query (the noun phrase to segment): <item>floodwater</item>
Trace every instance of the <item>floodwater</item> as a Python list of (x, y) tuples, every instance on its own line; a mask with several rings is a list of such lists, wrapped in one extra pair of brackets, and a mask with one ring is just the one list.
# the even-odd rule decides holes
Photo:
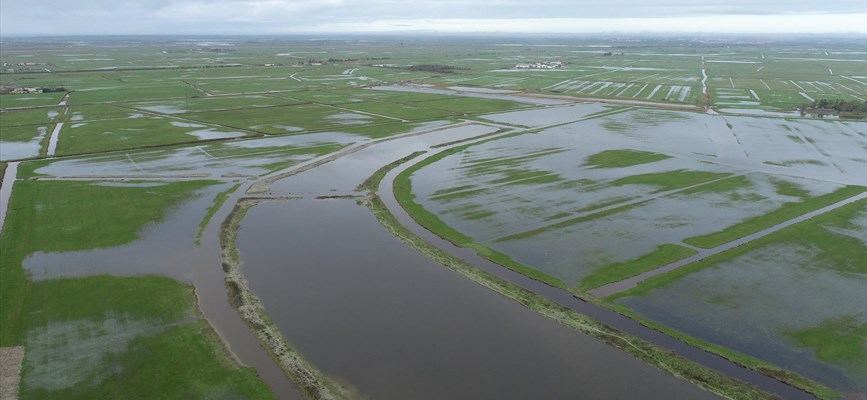
[(468, 91), (464, 88), (460, 91), (417, 86), (399, 85), (394, 85), (390, 86), (377, 86), (370, 88), (374, 90), (393, 91), (404, 92), (455, 95), (463, 97), (471, 97), (514, 101), (539, 105), (558, 105), (571, 103), (571, 101), (550, 98), (521, 96), (502, 93), (479, 92), (478, 90)]
[(18, 142), (4, 141), (0, 142), (0, 161), (20, 159), (38, 156), (41, 148), (41, 143), (48, 131), (48, 126), (40, 126), (35, 129), (37, 129), (37, 135), (32, 140), (25, 142)]
[(11, 162), (8, 163), (4, 172), (2, 184), (0, 187), (0, 233), (1, 235), (4, 224), (13, 187), (17, 174), (18, 162)]
[(36, 173), (57, 177), (102, 176), (168, 175), (177, 174), (199, 174), (222, 175), (229, 174), (260, 175), (268, 172), (264, 165), (281, 162), (301, 162), (314, 156), (304, 154), (286, 155), (284, 149), (312, 147), (328, 144), (336, 144), (345, 145), (362, 139), (357, 136), (343, 133), (330, 132), (296, 136), (272, 137), (204, 144), (173, 149), (143, 150), (123, 154), (99, 155), (59, 160), (37, 169)]
[(364, 397), (382, 399), (572, 398), (582, 395), (592, 398), (711, 398), (715, 396), (592, 338), (546, 318), (451, 271), (403, 244), (384, 229), (367, 209), (350, 200), (297, 200), (256, 205), (243, 221), (238, 238), (244, 274), (279, 328), (303, 355), (326, 374), (352, 386)]
[(638, 297), (630, 297), (619, 300), (641, 315), (706, 341), (728, 347), (797, 372), (837, 389), (867, 392), (867, 378), (862, 371), (864, 366), (851, 366), (847, 369), (844, 362), (825, 362), (817, 358), (815, 351), (794, 345), (789, 334), (803, 330), (813, 328), (835, 318), (853, 317), (853, 327), (867, 323), (865, 312), (867, 279), (862, 275), (845, 275), (823, 267), (827, 262), (816, 248), (799, 244), (771, 244), (751, 251), (733, 259), (690, 274), (668, 285)]
[(604, 105), (596, 103), (589, 103), (587, 104), (577, 104), (561, 107), (555, 107), (531, 110), (526, 110), (495, 114), (483, 115), (482, 118), (497, 122), (513, 124), (530, 127), (548, 125), (578, 120), (591, 114), (604, 111), (607, 109)]
[(495, 132), (499, 128), (478, 124), (459, 124), (461, 125), (448, 127), (421, 135), (405, 136), (375, 144), (375, 145), (344, 156), (332, 162), (319, 166), (312, 170), (277, 181), (271, 187), (272, 192), (287, 194), (330, 194), (334, 192), (345, 194), (352, 191), (379, 168), (414, 152), (428, 149), (432, 145), (466, 139)]

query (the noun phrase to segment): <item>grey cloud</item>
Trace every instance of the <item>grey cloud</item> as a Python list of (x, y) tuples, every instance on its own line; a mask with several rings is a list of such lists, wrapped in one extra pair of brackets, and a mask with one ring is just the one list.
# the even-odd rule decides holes
[(406, 1), (384, 0), (79, 0), (1, 0), (0, 5), (0, 34), (56, 34), (191, 33), (271, 33), (287, 26), (300, 28), (334, 23), (362, 23), (374, 20), (457, 19), (594, 18), (638, 18), (685, 17), (707, 15), (764, 15), (834, 13), (846, 14), (867, 12), (867, 3), (863, 0), (830, 0), (821, 2), (802, 0), (770, 0), (762, 1), (740, 0), (669, 0), (658, 2), (639, 0), (585, 1), (549, 0), (530, 1), (506, 0), (426, 0)]

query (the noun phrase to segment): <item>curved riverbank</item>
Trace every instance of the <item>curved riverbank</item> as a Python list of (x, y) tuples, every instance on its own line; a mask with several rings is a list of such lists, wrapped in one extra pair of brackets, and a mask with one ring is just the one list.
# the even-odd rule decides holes
[(272, 322), (260, 300), (251, 290), (241, 271), (241, 261), (237, 246), (237, 235), (241, 222), (249, 209), (264, 200), (260, 199), (241, 199), (223, 223), (220, 237), (222, 262), (230, 304), (234, 307), (262, 345), (277, 362), (284, 372), (300, 389), (306, 398), (328, 400), (346, 398), (339, 388), (312, 365), (295, 349)]

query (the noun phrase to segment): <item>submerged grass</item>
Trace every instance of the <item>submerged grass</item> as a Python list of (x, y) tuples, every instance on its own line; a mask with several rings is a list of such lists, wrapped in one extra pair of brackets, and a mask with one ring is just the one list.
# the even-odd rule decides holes
[(704, 171), (675, 170), (665, 172), (634, 175), (629, 176), (612, 181), (611, 185), (615, 186), (632, 185), (648, 185), (657, 187), (656, 192), (666, 191), (694, 185), (725, 177), (731, 174), (726, 173), (719, 173)]
[(535, 236), (551, 230), (563, 228), (615, 214), (629, 210), (643, 205), (651, 200), (644, 201), (635, 203), (594, 213), (573, 218), (549, 225), (514, 234), (501, 237), (495, 240), (497, 242), (502, 242), (523, 239)]
[[(867, 191), (867, 187), (857, 186), (846, 186), (833, 192), (795, 203), (784, 203), (780, 208), (765, 214), (728, 227), (720, 231), (705, 235), (684, 239), (684, 243), (703, 248), (713, 248), (745, 236), (752, 234), (779, 224), (791, 219), (830, 205)], [(798, 189), (784, 187), (784, 191), (791, 194), (802, 194)]]
[(825, 320), (818, 326), (788, 333), (788, 336), (794, 340), (802, 347), (815, 349), (817, 358), (826, 361), (835, 361), (850, 362), (855, 365), (860, 365), (862, 370), (867, 370), (867, 347), (863, 344), (867, 343), (867, 323), (858, 323), (857, 315), (846, 315)]

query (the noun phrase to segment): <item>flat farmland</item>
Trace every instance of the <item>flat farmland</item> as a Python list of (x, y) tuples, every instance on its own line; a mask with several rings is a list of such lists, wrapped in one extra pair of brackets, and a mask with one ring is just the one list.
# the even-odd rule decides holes
[[(569, 397), (581, 390), (597, 397), (698, 398), (861, 398), (867, 390), (864, 299), (867, 214), (867, 124), (858, 109), (867, 97), (867, 68), (862, 39), (807, 40), (727, 38), (435, 38), (419, 37), (156, 37), (3, 39), (0, 78), (0, 205), (0, 351), (21, 355), (19, 398), (237, 398), (267, 399)], [(819, 103), (843, 109), (801, 111)], [(381, 380), (396, 375), (403, 386)]]

